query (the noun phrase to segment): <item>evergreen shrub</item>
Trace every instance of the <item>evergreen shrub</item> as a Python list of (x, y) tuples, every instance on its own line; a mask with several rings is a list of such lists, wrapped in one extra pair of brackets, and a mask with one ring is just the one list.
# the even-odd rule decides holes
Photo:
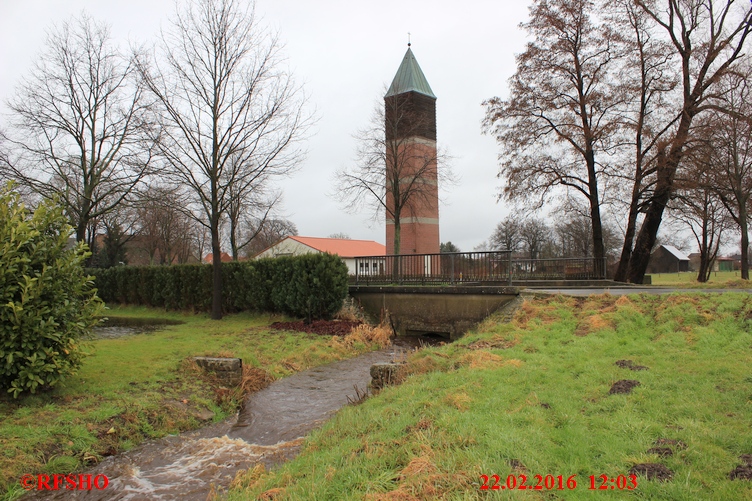
[(72, 230), (58, 203), (44, 202), (32, 213), (21, 204), (19, 196), (10, 185), (0, 191), (0, 387), (16, 397), (23, 392), (52, 387), (79, 368), (84, 354), (80, 345), (90, 334), (103, 310), (103, 303), (97, 296), (92, 279), (84, 272), (83, 263), (89, 254), (82, 243), (72, 247), (67, 244)]

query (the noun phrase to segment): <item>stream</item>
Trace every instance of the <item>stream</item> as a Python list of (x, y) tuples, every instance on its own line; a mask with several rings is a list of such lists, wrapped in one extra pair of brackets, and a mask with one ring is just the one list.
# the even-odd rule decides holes
[(32, 491), (23, 499), (150, 500), (205, 501), (211, 492), (226, 491), (238, 470), (251, 468), (261, 462), (269, 469), (298, 455), (305, 436), (328, 419), (351, 399), (356, 399), (356, 388), (362, 393), (370, 383), (370, 366), (376, 363), (404, 360), (406, 352), (418, 346), (418, 339), (408, 342), (404, 340), (387, 348), (300, 372), (276, 381), (263, 390), (249, 395), (237, 417), (197, 430), (149, 442), (127, 452), (108, 458), (84, 473), (94, 475), (107, 475), (109, 485), (102, 490), (80, 491)]

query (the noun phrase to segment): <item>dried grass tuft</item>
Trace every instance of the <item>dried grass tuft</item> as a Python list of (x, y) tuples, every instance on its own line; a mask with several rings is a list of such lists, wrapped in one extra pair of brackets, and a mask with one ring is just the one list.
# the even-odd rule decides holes
[(285, 488), (274, 488), (261, 493), (258, 497), (259, 500), (266, 501), (272, 501), (283, 495), (285, 492)]
[(614, 304), (619, 307), (634, 306), (635, 306), (635, 303), (625, 295), (623, 295), (618, 298)]
[(467, 353), (460, 357), (460, 363), (462, 366), (466, 366), (472, 369), (486, 369), (498, 367), (504, 365), (504, 358), (485, 350), (476, 350)]
[(365, 322), (365, 316), (362, 308), (356, 303), (355, 299), (348, 297), (343, 303), (342, 307), (334, 316), (335, 319), (351, 322)]
[(444, 399), (447, 404), (454, 407), (460, 411), (465, 411), (469, 408), (469, 404), (473, 401), (466, 393), (462, 392), (455, 394), (447, 394)]
[(391, 345), (392, 332), (391, 328), (383, 323), (377, 326), (373, 326), (366, 324), (361, 324), (352, 329), (351, 333), (343, 338), (343, 343), (348, 346), (351, 346), (358, 342), (369, 344), (376, 344), (381, 347), (385, 347)]
[(240, 389), (243, 395), (261, 390), (273, 382), (274, 378), (269, 372), (262, 368), (252, 367), (248, 365), (243, 365), (243, 375), (240, 385)]
[(575, 335), (580, 336), (585, 336), (591, 333), (610, 328), (613, 328), (613, 322), (599, 313), (590, 315), (583, 319), (579, 322), (575, 331)]
[(430, 459), (430, 458), (424, 455), (412, 459), (404, 469), (400, 471), (400, 476), (404, 478), (421, 475), (437, 473), (438, 469)]
[(252, 469), (242, 470), (238, 471), (235, 476), (230, 485), (230, 489), (253, 489), (266, 473), (265, 466), (261, 463), (255, 465)]

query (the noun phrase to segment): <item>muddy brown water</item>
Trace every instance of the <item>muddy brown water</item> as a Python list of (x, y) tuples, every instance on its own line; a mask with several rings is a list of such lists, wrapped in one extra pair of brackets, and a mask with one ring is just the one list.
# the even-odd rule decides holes
[(130, 335), (152, 332), (162, 329), (166, 325), (178, 325), (183, 323), (183, 321), (159, 318), (137, 318), (129, 317), (109, 316), (104, 318), (102, 323), (93, 329), (93, 335), (95, 339), (112, 339)]
[(370, 366), (376, 363), (404, 360), (408, 351), (429, 340), (403, 340), (388, 348), (300, 372), (274, 382), (266, 388), (249, 396), (237, 417), (195, 431), (150, 442), (122, 454), (107, 458), (85, 473), (93, 475), (106, 475), (110, 483), (104, 490), (80, 491), (63, 490), (31, 493), (23, 499), (147, 500), (206, 500), (209, 493), (226, 491), (237, 472), (262, 463), (269, 469), (298, 455), (305, 436), (328, 419), (358, 393), (366, 390), (370, 381)]

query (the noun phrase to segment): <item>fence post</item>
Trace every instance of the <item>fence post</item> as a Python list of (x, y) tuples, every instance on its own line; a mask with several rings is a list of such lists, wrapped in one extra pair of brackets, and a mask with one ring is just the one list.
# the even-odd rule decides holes
[(454, 254), (450, 254), (451, 269), (450, 274), (450, 284), (453, 285), (455, 284), (455, 256)]
[(509, 250), (507, 251), (508, 255), (508, 285), (511, 286), (512, 284), (512, 252), (513, 251)]

